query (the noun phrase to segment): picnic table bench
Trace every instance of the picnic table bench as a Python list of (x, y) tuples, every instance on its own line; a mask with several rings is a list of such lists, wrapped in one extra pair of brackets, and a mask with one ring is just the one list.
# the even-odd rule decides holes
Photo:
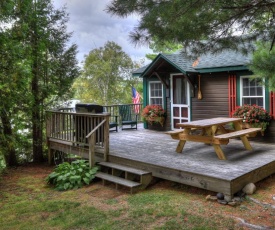
[[(216, 153), (219, 159), (225, 160), (226, 158), (220, 145), (227, 145), (230, 139), (238, 137), (242, 140), (244, 147), (248, 150), (252, 150), (252, 147), (246, 135), (262, 131), (261, 128), (256, 128), (242, 129), (241, 123), (243, 119), (239, 118), (215, 118), (211, 119), (207, 119), (183, 123), (179, 123), (176, 125), (182, 129), (166, 132), (166, 134), (170, 134), (171, 138), (179, 140), (176, 150), (176, 152), (181, 153), (183, 150), (186, 141), (200, 142), (213, 145)], [(233, 125), (234, 130), (227, 130), (224, 126), (230, 123), (234, 124)], [(201, 132), (198, 134), (193, 134), (192, 131), (194, 130), (198, 130)]]

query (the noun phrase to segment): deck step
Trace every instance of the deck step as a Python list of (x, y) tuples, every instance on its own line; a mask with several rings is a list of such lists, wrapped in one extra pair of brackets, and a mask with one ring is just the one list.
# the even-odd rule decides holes
[(100, 172), (95, 176), (102, 179), (103, 180), (103, 184), (105, 184), (105, 180), (108, 181), (115, 183), (117, 189), (117, 184), (122, 185), (130, 188), (132, 193), (134, 188), (143, 189), (145, 189), (151, 182), (153, 177), (151, 172), (146, 171), (139, 169), (115, 163), (107, 162), (98, 162), (97, 165), (101, 166), (101, 172)]
[(107, 167), (116, 169), (127, 172), (135, 174), (140, 176), (148, 174), (152, 174), (151, 173), (146, 171), (130, 167), (114, 163), (108, 162), (99, 162), (98, 165)]
[(133, 193), (133, 188), (137, 188), (137, 187), (141, 186), (141, 183), (136, 182), (132, 181), (122, 178), (111, 175), (106, 173), (100, 172), (99, 171), (96, 175), (96, 177), (101, 179), (103, 180), (103, 184), (105, 185), (105, 181), (108, 181), (116, 184), (116, 189), (118, 184), (119, 185), (120, 185), (130, 188), (131, 193)]

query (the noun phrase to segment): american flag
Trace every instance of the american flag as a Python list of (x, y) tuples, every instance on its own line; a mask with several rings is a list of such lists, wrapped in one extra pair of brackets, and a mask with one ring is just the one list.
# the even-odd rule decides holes
[[(135, 104), (139, 104), (140, 102), (140, 94), (138, 93), (134, 87), (132, 87), (132, 103)], [(134, 107), (134, 112), (138, 114), (140, 109), (140, 107), (141, 106), (137, 105), (135, 106)]]

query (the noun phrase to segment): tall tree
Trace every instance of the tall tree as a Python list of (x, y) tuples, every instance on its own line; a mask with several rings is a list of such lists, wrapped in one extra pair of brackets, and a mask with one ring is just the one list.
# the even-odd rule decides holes
[[(230, 1), (224, 0), (168, 0), (164, 1), (150, 0), (113, 0), (106, 9), (110, 13), (122, 17), (126, 17), (132, 14), (137, 14), (141, 17), (139, 23), (135, 29), (130, 35), (133, 42), (137, 44), (148, 43), (155, 37), (170, 42), (182, 43), (184, 47), (193, 47), (192, 53), (198, 54), (208, 51), (216, 52), (226, 48), (236, 49), (240, 49), (238, 45), (242, 43), (245, 44), (241, 48), (245, 53), (254, 48), (253, 43), (258, 40), (265, 42), (270, 42), (270, 51), (274, 47), (275, 41), (275, 4), (274, 0), (234, 0)], [(246, 35), (244, 36), (233, 36), (235, 35)]]
[(27, 27), (25, 40), (30, 48), (29, 56), (31, 60), (32, 79), (31, 80), (31, 90), (33, 99), (31, 103), (31, 109), (33, 140), (33, 158), (34, 162), (39, 162), (43, 161), (43, 131), (44, 111), (51, 102), (52, 95), (55, 95), (60, 97), (68, 92), (74, 79), (78, 76), (78, 70), (76, 56), (77, 49), (76, 45), (73, 45), (68, 48), (66, 47), (72, 34), (67, 32), (66, 24), (68, 20), (68, 16), (65, 9), (55, 10), (50, 0), (36, 0), (31, 3), (26, 13), (19, 22), (21, 25), (27, 23)]
[(83, 72), (80, 78), (76, 80), (74, 87), (77, 93), (76, 98), (86, 102), (91, 102), (106, 105), (121, 103), (131, 102), (131, 85), (133, 85), (139, 80), (133, 78), (131, 73), (137, 66), (131, 59), (122, 49), (120, 46), (113, 42), (108, 41), (104, 46), (93, 50), (85, 57)]
[[(19, 61), (16, 55), (10, 58), (10, 66), (15, 67), (6, 72), (2, 71), (2, 75), (6, 75), (6, 79), (10, 78), (14, 75), (23, 81), (24, 85), (17, 81), (2, 81), (8, 86), (4, 89), (13, 89), (13, 92), (6, 90), (6, 96), (9, 92), (9, 96), (14, 99), (15, 103), (5, 104), (1, 109), (1, 115), (9, 115), (17, 111), (17, 115), (20, 113), (22, 117), (30, 120), (25, 123), (30, 123), (32, 128), (33, 156), (34, 163), (43, 161), (43, 149), (44, 111), (52, 105), (55, 99), (62, 97), (70, 92), (70, 88), (73, 81), (79, 74), (76, 57), (77, 48), (74, 44), (69, 47), (67, 43), (72, 35), (66, 31), (66, 25), (68, 18), (65, 8), (59, 10), (55, 10), (50, 0), (22, 0), (20, 1), (12, 1), (16, 4), (12, 7), (11, 14), (10, 31), (5, 29), (5, 35), (14, 38), (14, 47), (21, 47), (19, 54), (22, 54)], [(12, 49), (11, 41), (6, 39), (3, 43), (6, 48)], [(12, 124), (14, 130), (14, 120), (12, 116), (8, 116), (6, 124)], [(22, 94), (17, 98), (11, 96), (14, 91)], [(26, 103), (18, 110), (22, 97)], [(3, 55), (7, 55), (7, 49)], [(2, 124), (5, 121), (2, 116)], [(12, 37), (12, 33), (17, 35)], [(23, 86), (24, 90), (20, 90)], [(1, 97), (1, 101), (5, 99)]]
[(258, 43), (257, 48), (258, 49), (254, 52), (251, 64), (249, 66), (250, 70), (254, 73), (257, 78), (261, 78), (263, 83), (264, 84), (271, 90), (275, 92), (275, 49), (274, 49), (270, 51), (270, 44), (264, 43)]
[(17, 18), (17, 14), (19, 6), (13, 1), (6, 1), (4, 5), (1, 1), (0, 8), (0, 48), (1, 46), (0, 55), (0, 132), (0, 153), (4, 154), (7, 165), (17, 165), (17, 158), (16, 149), (18, 149), (18, 142), (17, 138), (18, 134), (17, 129), (20, 129), (16, 124), (22, 124), (22, 117), (18, 114), (27, 104), (28, 93), (29, 83), (29, 78), (30, 69), (28, 63), (24, 58), (24, 44), (19, 39), (21, 31), (17, 29), (15, 30), (11, 25)]

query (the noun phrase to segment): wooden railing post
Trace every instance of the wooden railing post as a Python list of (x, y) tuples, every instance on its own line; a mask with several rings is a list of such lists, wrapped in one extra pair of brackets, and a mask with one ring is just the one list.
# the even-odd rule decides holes
[[(96, 131), (101, 128), (102, 124), (103, 125), (108, 127), (109, 126), (109, 122), (107, 126), (106, 124), (106, 119), (105, 119), (99, 123), (86, 137), (88, 139), (89, 143), (89, 161), (90, 167), (93, 167), (95, 164), (95, 153), (96, 135)], [(104, 143), (104, 153), (106, 148), (106, 143)], [(106, 154), (107, 154), (110, 152), (108, 151)], [(104, 159), (105, 157), (105, 152), (104, 154)], [(109, 139), (109, 135), (107, 138)], [(108, 116), (107, 117), (108, 119)], [(105, 132), (104, 133), (105, 135)], [(104, 138), (105, 140), (105, 137)], [(109, 148), (109, 145), (108, 146)]]
[(52, 131), (51, 132), (52, 122), (52, 113), (48, 113), (46, 117), (46, 137), (48, 149), (48, 164), (51, 165), (52, 163), (53, 154), (53, 150), (51, 149), (49, 145), (49, 141), (50, 135)]
[(89, 136), (88, 140), (89, 146), (89, 166), (91, 167), (95, 166), (95, 151), (96, 137), (96, 133), (94, 132)]
[(109, 159), (109, 115), (108, 117), (107, 115), (106, 120), (104, 127), (104, 160), (106, 163)]

